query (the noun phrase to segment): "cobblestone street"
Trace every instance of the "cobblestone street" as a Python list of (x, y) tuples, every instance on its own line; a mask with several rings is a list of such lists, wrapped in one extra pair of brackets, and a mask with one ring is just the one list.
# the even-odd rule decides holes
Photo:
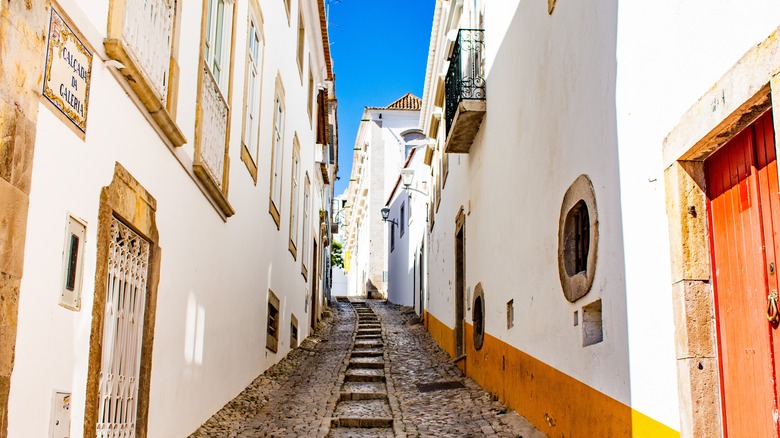
[(544, 436), (524, 419), (497, 402), (449, 361), (449, 357), (430, 337), (412, 310), (376, 300), (350, 302), (339, 301), (317, 331), (279, 363), (273, 366), (193, 433), (190, 438), (223, 437), (299, 437), (444, 436), (460, 437), (487, 436), (535, 438)]

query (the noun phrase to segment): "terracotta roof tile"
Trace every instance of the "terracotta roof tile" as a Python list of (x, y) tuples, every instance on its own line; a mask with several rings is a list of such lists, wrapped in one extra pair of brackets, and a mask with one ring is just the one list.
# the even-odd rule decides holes
[(403, 96), (392, 103), (385, 107), (369, 107), (366, 109), (373, 110), (410, 110), (417, 111), (421, 110), (422, 102), (420, 98), (416, 96), (411, 93), (408, 93)]

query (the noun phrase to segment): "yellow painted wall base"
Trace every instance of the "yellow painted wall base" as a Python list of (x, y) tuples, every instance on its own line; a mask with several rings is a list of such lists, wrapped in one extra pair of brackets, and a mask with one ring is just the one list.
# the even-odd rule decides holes
[[(485, 334), (482, 350), (476, 351), (473, 346), (473, 326), (466, 324), (465, 342), (466, 360), (461, 362), (461, 369), (470, 377), (505, 404), (526, 418), (536, 427), (549, 437), (679, 437), (680, 433), (542, 362), (498, 339)], [(455, 350), (453, 330), (426, 311), (425, 317), (426, 327), (438, 344), (452, 357)]]

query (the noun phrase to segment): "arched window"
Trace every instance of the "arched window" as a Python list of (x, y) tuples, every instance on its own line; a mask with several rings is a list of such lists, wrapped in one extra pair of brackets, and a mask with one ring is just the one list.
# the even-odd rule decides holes
[(405, 144), (404, 156), (407, 157), (411, 151), (411, 149), (419, 145), (414, 143), (409, 144), (415, 140), (425, 140), (426, 138), (422, 131), (418, 130), (408, 130), (401, 134), (403, 141)]

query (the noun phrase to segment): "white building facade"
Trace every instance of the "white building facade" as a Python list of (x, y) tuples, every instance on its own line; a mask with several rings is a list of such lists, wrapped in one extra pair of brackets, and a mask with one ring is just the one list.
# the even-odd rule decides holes
[[(468, 375), (550, 436), (724, 436), (777, 436), (773, 385), (757, 385), (756, 394), (741, 389), (754, 387), (734, 369), (750, 369), (742, 375), (771, 380), (769, 339), (775, 335), (777, 322), (772, 320), (773, 253), (759, 244), (756, 260), (766, 260), (751, 277), (768, 279), (769, 285), (750, 286), (749, 279), (720, 277), (727, 271), (712, 265), (733, 266), (738, 257), (722, 259), (719, 234), (723, 225), (715, 191), (717, 152), (743, 135), (773, 140), (771, 112), (778, 89), (777, 3), (766, 1), (706, 3), (549, 2), (437, 0), (421, 115), (423, 133), (437, 140), (431, 165), (427, 329)], [(719, 300), (727, 299), (732, 282), (756, 295), (738, 320)], [(763, 175), (760, 155), (754, 173), (743, 174), (743, 212), (759, 194), (748, 175)], [(761, 420), (748, 420), (738, 406), (748, 406)], [(744, 319), (757, 323), (753, 332), (738, 331)], [(743, 354), (759, 351), (755, 367)], [(776, 181), (776, 167), (770, 164), (767, 179)], [(765, 193), (774, 203), (777, 194)]]
[(402, 169), (410, 148), (406, 143), (420, 138), (419, 120), (420, 98), (408, 93), (386, 107), (369, 107), (365, 109), (356, 139), (351, 179), (348, 187), (344, 218), (345, 231), (345, 267), (348, 279), (348, 294), (352, 296), (387, 297), (387, 268), (388, 234), (381, 217), (381, 210), (384, 206)]
[(23, 62), (43, 66), (47, 73), (29, 87), (39, 95), (31, 152), (31, 179), (15, 339), (5, 427), (0, 436), (107, 436), (109, 430), (122, 430), (130, 436), (168, 437), (187, 436), (253, 380), (310, 334), (321, 316), (327, 295), (332, 184), (335, 178), (336, 103), (323, 0), (263, 1), (206, 0), (197, 2), (111, 0), (98, 5), (80, 0), (66, 0), (45, 5), (36, 3), (31, 11), (2, 11), (24, 19), (37, 34), (46, 35), (48, 51), (35, 53)]
[(388, 215), (386, 222), (389, 236), (388, 263), (388, 285), (387, 298), (391, 303), (414, 307), (419, 316), (423, 314), (425, 307), (425, 284), (427, 280), (425, 250), (428, 226), (428, 202), (429, 168), (424, 162), (428, 150), (427, 139), (421, 133), (418, 140), (407, 139), (415, 145), (409, 147), (409, 153), (386, 204)]

